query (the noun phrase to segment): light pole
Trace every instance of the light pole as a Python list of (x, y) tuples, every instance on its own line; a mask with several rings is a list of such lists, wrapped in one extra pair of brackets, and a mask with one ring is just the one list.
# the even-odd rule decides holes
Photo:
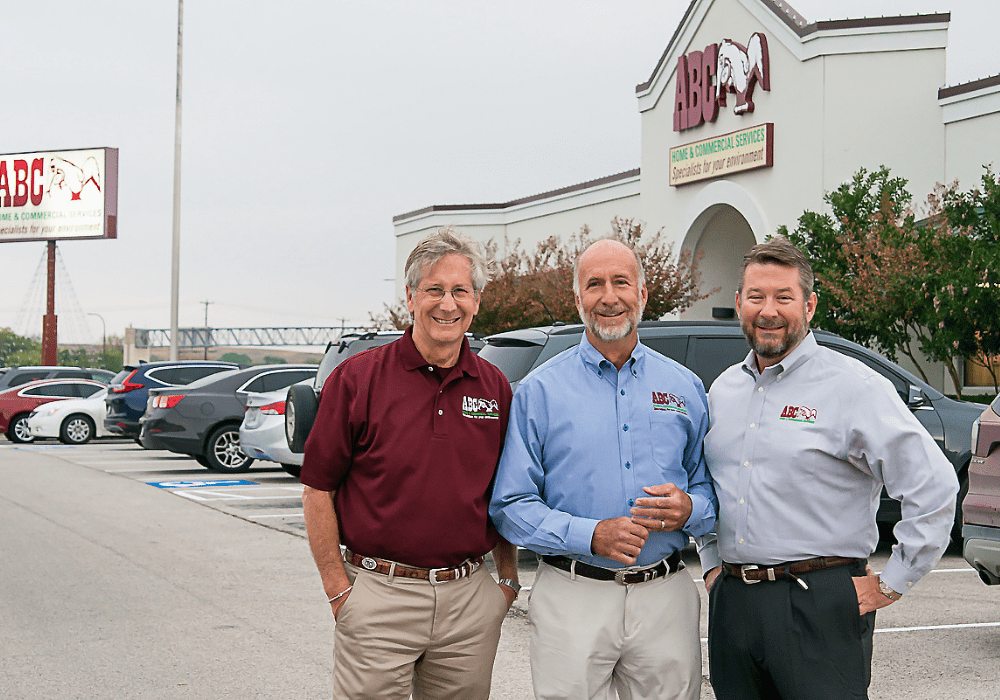
[(170, 323), (170, 342), (169, 359), (176, 362), (179, 357), (179, 325), (178, 321), (179, 303), (179, 268), (180, 250), (181, 138), (182, 54), (183, 19), (183, 0), (178, 0), (177, 70), (176, 83), (175, 124), (174, 174), (173, 191), (173, 217), (171, 259), (171, 300)]
[(101, 320), (102, 324), (102, 359), (101, 368), (106, 370), (106, 325), (102, 315), (92, 312), (88, 312), (87, 315), (96, 316)]

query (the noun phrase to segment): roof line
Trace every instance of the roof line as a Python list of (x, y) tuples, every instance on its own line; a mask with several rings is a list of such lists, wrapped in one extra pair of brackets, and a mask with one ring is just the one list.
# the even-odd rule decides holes
[(597, 186), (608, 184), (638, 176), (640, 172), (639, 167), (630, 170), (577, 184), (502, 203), (459, 204), (455, 205), (434, 205), (402, 214), (393, 217), (393, 223), (425, 214), (436, 212), (468, 210), (501, 210), (586, 189)]
[[(932, 24), (950, 21), (950, 12), (940, 13), (832, 20), (824, 20), (810, 23), (784, 0), (757, 0), (766, 8), (791, 29), (800, 39), (819, 31), (910, 25)], [(642, 93), (650, 87), (679, 36), (681, 29), (698, 0), (692, 0), (676, 30), (648, 80), (636, 86), (636, 94)]]
[(975, 91), (981, 89), (1000, 85), (1000, 74), (991, 76), (952, 86), (943, 87), (938, 89), (938, 99), (942, 99)]

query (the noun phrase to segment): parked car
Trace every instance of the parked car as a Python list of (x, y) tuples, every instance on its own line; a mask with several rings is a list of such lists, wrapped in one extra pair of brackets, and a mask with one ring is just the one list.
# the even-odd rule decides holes
[[(286, 472), (295, 477), (299, 477), (303, 457), (302, 453), (294, 453), (289, 449), (285, 435), (285, 407), (288, 388), (276, 391), (248, 394), (245, 413), (240, 429), (240, 445), (244, 452), (252, 458), (279, 463)], [(298, 384), (308, 386), (312, 384), (311, 379)]]
[(194, 381), (213, 374), (240, 368), (237, 364), (225, 362), (189, 361), (157, 361), (126, 367), (113, 378), (106, 401), (107, 409), (104, 427), (116, 435), (138, 439), (141, 427), (140, 420), (146, 409), (149, 388), (188, 385)]
[(59, 378), (76, 378), (91, 379), (109, 385), (115, 373), (105, 369), (55, 366), (24, 366), (22, 367), (9, 367), (0, 372), (0, 390), (6, 389), (42, 379)]
[[(301, 455), (304, 451), (305, 442), (314, 421), (323, 384), (334, 368), (350, 356), (371, 348), (387, 344), (400, 338), (405, 331), (382, 331), (362, 334), (345, 334), (338, 344), (328, 343), (324, 356), (312, 385), (296, 385), (289, 387), (284, 418), (287, 444), (293, 453)], [(471, 349), (478, 354), (485, 345), (483, 337), (468, 333), (466, 335)], [(297, 462), (301, 466), (301, 456)]]
[(95, 437), (105, 437), (112, 434), (104, 428), (104, 420), (106, 413), (106, 396), (109, 390), (105, 388), (87, 398), (62, 400), (42, 405), (32, 411), (27, 420), (29, 432), (32, 438), (57, 438), (65, 444), (76, 445), (85, 444)]
[(968, 492), (962, 504), (963, 519), (964, 557), (968, 563), (976, 569), (985, 585), (995, 585), (1000, 583), (1000, 397), (997, 397), (982, 413), (973, 425), (971, 444), (973, 452), (968, 473)]
[[(960, 484), (959, 506), (968, 488), (968, 468), (971, 455), (967, 439), (973, 423), (981, 412), (981, 405), (952, 400), (912, 374), (873, 351), (829, 332), (813, 329), (818, 343), (861, 361), (891, 382), (904, 402), (936, 441), (956, 470)], [(744, 360), (750, 349), (738, 322), (723, 321), (681, 322), (641, 322), (638, 334), (645, 345), (687, 366), (701, 378), (706, 388), (728, 367)], [(516, 330), (487, 337), (485, 348), (478, 354), (501, 369), (514, 387), (530, 371), (564, 350), (579, 343), (584, 326), (577, 324)], [(900, 504), (883, 492), (877, 520), (887, 526), (900, 520)], [(962, 521), (959, 509), (952, 537), (957, 541), (961, 535)]]
[(51, 379), (37, 381), (27, 385), (12, 387), (0, 392), (0, 431), (4, 432), (8, 440), (15, 443), (28, 443), (34, 440), (28, 428), (28, 418), (32, 411), (39, 406), (50, 402), (74, 398), (87, 398), (106, 388), (104, 384), (90, 379)]
[(248, 394), (279, 390), (314, 376), (317, 370), (316, 365), (265, 365), (227, 371), (206, 377), (181, 387), (150, 388), (147, 410), (141, 420), (140, 443), (148, 449), (163, 449), (192, 456), (203, 466), (214, 471), (230, 473), (247, 471), (254, 460), (240, 448), (239, 427), (243, 418)]

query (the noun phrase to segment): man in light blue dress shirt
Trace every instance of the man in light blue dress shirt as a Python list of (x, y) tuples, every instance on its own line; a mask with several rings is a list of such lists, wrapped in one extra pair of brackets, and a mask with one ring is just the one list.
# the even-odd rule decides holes
[[(709, 654), (713, 689), (718, 700), (840, 700), (868, 698), (875, 610), (895, 602), (938, 562), (950, 538), (958, 486), (954, 469), (887, 380), (860, 362), (818, 345), (808, 326), (816, 307), (812, 268), (801, 252), (783, 237), (776, 237), (747, 253), (736, 299), (743, 330), (752, 349), (745, 361), (726, 370), (712, 385), (709, 400), (712, 418), (704, 449), (721, 501), (716, 542), (707, 537), (700, 555), (710, 593)], [(902, 518), (894, 530), (898, 543), (880, 576), (867, 569), (867, 559), (879, 541), (875, 518), (883, 483), (891, 497), (901, 501)]]
[(489, 511), (502, 537), (543, 556), (530, 596), (530, 656), (535, 698), (607, 698), (613, 687), (622, 698), (681, 698), (695, 700), (700, 696), (701, 656), (698, 629), (700, 599), (690, 576), (683, 568), (679, 553), (690, 537), (704, 535), (713, 529), (718, 505), (701, 450), (709, 420), (703, 383), (689, 370), (638, 343), (638, 326), (647, 296), (642, 267), (632, 250), (615, 240), (601, 240), (581, 254), (574, 273), (574, 292), (586, 330), (580, 344), (549, 361), (522, 380), (514, 396), (506, 441)]

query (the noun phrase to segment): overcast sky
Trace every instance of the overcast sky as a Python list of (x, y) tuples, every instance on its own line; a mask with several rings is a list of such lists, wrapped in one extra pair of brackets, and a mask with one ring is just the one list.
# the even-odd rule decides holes
[[(207, 300), (210, 326), (320, 326), (361, 323), (394, 297), (394, 244), (392, 216), (433, 204), (501, 202), (631, 169), (640, 163), (640, 122), (634, 86), (648, 79), (688, 5), (688, 0), (514, 0), (340, 1), (186, 0), (184, 26), (180, 326), (202, 326)], [(103, 315), (110, 336), (127, 327), (169, 328), (177, 0), (0, 0), (0, 73), (3, 77), (0, 153), (108, 146), (120, 149), (118, 239), (58, 243), (81, 312)], [(949, 85), (1000, 73), (995, 43), (1000, 33), (1000, 12), (991, 0), (793, 0), (793, 7), (809, 20), (952, 11), (947, 67)], [(27, 298), (45, 249), (44, 243), (7, 243), (0, 246), (0, 325), (24, 332), (27, 318), (40, 333), (44, 270), (34, 300)], [(57, 293), (61, 342), (100, 341), (101, 322), (68, 308), (73, 295), (62, 285)]]

